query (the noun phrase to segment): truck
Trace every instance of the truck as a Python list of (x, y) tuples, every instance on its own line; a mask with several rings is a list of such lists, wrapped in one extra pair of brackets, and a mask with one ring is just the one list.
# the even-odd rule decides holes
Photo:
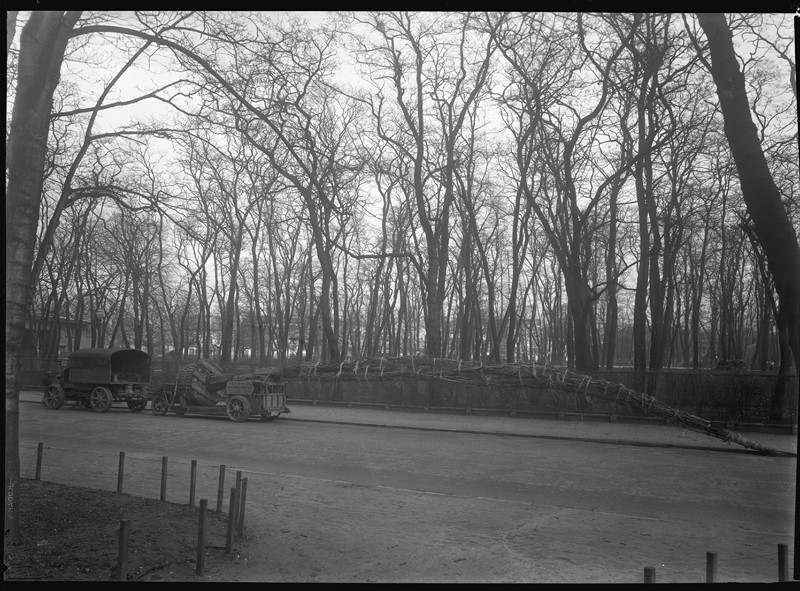
[(154, 415), (161, 416), (171, 412), (177, 415), (193, 414), (210, 415), (226, 415), (230, 421), (242, 422), (254, 417), (270, 422), (291, 411), (286, 405), (286, 381), (279, 378), (277, 372), (271, 368), (258, 369), (252, 373), (241, 375), (225, 373), (213, 361), (201, 359), (181, 367), (176, 376), (176, 382), (162, 384), (161, 389), (152, 397), (151, 408)]
[(105, 413), (111, 408), (114, 402), (124, 402), (131, 411), (136, 412), (143, 410), (147, 405), (150, 398), (148, 391), (151, 361), (148, 354), (140, 350), (127, 348), (85, 348), (69, 353), (65, 360), (65, 365), (53, 378), (52, 382), (46, 386), (42, 402), (47, 409), (59, 410), (66, 401), (74, 401), (99, 413)]

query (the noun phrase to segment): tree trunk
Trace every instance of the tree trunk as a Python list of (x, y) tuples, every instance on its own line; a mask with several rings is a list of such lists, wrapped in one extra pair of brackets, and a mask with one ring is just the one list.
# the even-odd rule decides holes
[(781, 422), (783, 418), (783, 411), (785, 403), (790, 393), (789, 388), (791, 384), (792, 351), (788, 342), (788, 331), (784, 321), (780, 317), (777, 322), (778, 328), (780, 356), (780, 360), (777, 380), (770, 401), (770, 412), (769, 421)]
[(740, 70), (733, 46), (731, 33), (723, 14), (698, 14), (698, 20), (708, 39), (711, 55), (711, 68), (724, 118), (724, 128), (737, 168), (745, 202), (753, 220), (757, 236), (763, 247), (788, 325), (790, 342), (796, 367), (800, 367), (800, 249), (794, 229), (789, 219), (763, 153), (755, 125), (752, 120), (743, 75)]
[(6, 544), (18, 544), (22, 539), (20, 520), (19, 399), (20, 344), (25, 330), (25, 317), (32, 298), (32, 269), (41, 196), (50, 116), (54, 91), (59, 81), (61, 66), (70, 32), (81, 15), (81, 11), (33, 11), (21, 34), (16, 93), (7, 145), (6, 234), (6, 248), (5, 423), (5, 486), (4, 539)]
[(571, 350), (575, 370), (580, 373), (590, 373), (598, 368), (598, 360), (592, 345), (592, 331), (593, 325), (591, 311), (593, 303), (585, 278), (581, 276), (579, 268), (565, 266), (564, 271), (565, 286), (568, 298), (568, 308), (572, 331)]
[(232, 243), (230, 275), (228, 291), (223, 318), (220, 352), (221, 355), (220, 362), (221, 367), (226, 371), (230, 371), (235, 362), (235, 356), (232, 357), (234, 326), (236, 318), (236, 300), (238, 296), (238, 280), (241, 240), (241, 227), (239, 228), (239, 234)]
[[(756, 233), (763, 247), (779, 298), (781, 316), (785, 319), (796, 371), (800, 372), (800, 251), (793, 225), (789, 219), (770, 171), (759, 140), (756, 127), (753, 123), (743, 75), (740, 69), (733, 46), (731, 33), (724, 14), (697, 14), (698, 20), (708, 39), (711, 57), (711, 69), (724, 119), (724, 128), (736, 165), (745, 203), (753, 221)], [(794, 554), (794, 566), (795, 580), (800, 576), (800, 547), (795, 543)], [(800, 505), (796, 496), (795, 517), (795, 540), (800, 529)], [(800, 470), (797, 470), (797, 482), (800, 487)]]
[(618, 301), (617, 296), (618, 284), (617, 279), (618, 273), (616, 261), (617, 253), (618, 210), (617, 199), (619, 191), (619, 185), (615, 185), (610, 193), (609, 215), (610, 219), (609, 226), (608, 249), (606, 253), (606, 278), (608, 282), (607, 297), (607, 304), (605, 318), (605, 328), (603, 338), (603, 348), (605, 367), (612, 370), (614, 364), (617, 335), (618, 311)]

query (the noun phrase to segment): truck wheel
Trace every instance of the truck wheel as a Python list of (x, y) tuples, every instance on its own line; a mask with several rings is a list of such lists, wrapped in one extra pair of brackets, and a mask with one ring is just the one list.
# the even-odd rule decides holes
[(92, 390), (90, 397), (91, 408), (96, 412), (101, 413), (107, 412), (111, 408), (113, 400), (112, 394), (110, 390), (102, 386), (98, 386)]
[(237, 395), (229, 398), (226, 407), (227, 415), (230, 420), (238, 422), (246, 421), (250, 414), (250, 402), (246, 397)]
[(65, 394), (63, 388), (58, 384), (51, 384), (46, 388), (43, 399), (43, 404), (47, 409), (57, 410), (61, 408), (65, 400)]
[(158, 416), (162, 416), (166, 414), (168, 410), (168, 406), (166, 401), (163, 396), (157, 396), (152, 399), (151, 406), (151, 410), (154, 415)]

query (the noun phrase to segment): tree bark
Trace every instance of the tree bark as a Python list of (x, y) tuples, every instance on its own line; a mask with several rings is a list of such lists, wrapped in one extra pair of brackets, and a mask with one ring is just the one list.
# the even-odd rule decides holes
[(20, 345), (25, 329), (25, 317), (32, 298), (31, 277), (42, 188), (50, 116), (54, 91), (59, 81), (61, 67), (70, 32), (81, 15), (81, 11), (33, 11), (21, 33), (17, 84), (7, 148), (6, 231), (6, 250), (5, 421), (5, 488), (4, 537), (6, 544), (16, 544), (23, 540), (20, 521), (19, 396)]
[(724, 128), (738, 172), (744, 199), (753, 221), (756, 233), (764, 249), (769, 267), (789, 329), (789, 340), (793, 353), (796, 368), (800, 366), (800, 248), (795, 231), (783, 205), (780, 193), (769, 170), (751, 115), (743, 76), (734, 51), (731, 32), (723, 14), (697, 14), (698, 20), (708, 39), (711, 58), (711, 71), (716, 85), (724, 120)]

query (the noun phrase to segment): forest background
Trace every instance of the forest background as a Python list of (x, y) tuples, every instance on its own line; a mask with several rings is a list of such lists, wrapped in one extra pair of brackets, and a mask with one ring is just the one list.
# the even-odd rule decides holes
[[(69, 44), (54, 96), (34, 265), (34, 295), (21, 354), (24, 369), (50, 370), (65, 352), (82, 347), (134, 347), (175, 365), (198, 357), (216, 359), (225, 368), (377, 356), (421, 355), (492, 362), (533, 360), (588, 371), (628, 365), (640, 371), (674, 367), (715, 367), (740, 360), (753, 368), (791, 370), (791, 357), (765, 260), (744, 203), (737, 171), (726, 140), (714, 83), (703, 57), (705, 38), (692, 14), (400, 13), (88, 12)], [(791, 14), (735, 14), (728, 17), (764, 154), (793, 227), (800, 221), (795, 58)], [(8, 45), (7, 122), (15, 91), (16, 48)]]

